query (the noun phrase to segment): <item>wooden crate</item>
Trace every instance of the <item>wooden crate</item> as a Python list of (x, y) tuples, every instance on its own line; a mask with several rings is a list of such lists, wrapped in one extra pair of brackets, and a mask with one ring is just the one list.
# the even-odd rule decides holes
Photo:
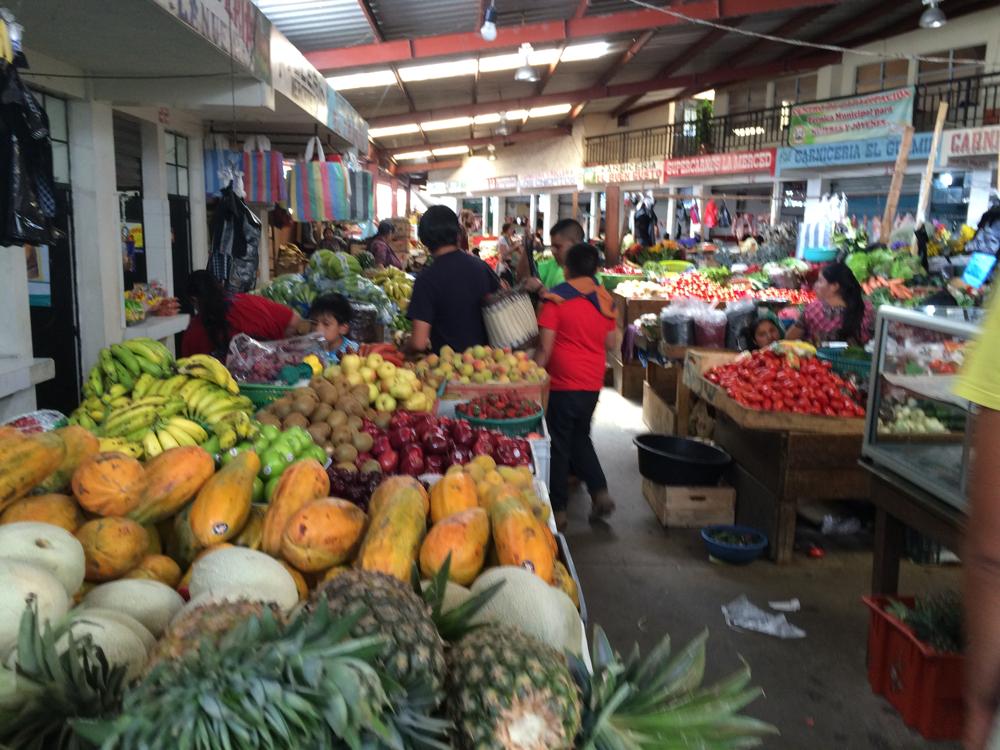
[(702, 374), (714, 367), (729, 363), (741, 355), (732, 352), (690, 349), (685, 359), (683, 375), (683, 382), (692, 393), (731, 418), (736, 424), (745, 429), (788, 431), (829, 435), (862, 435), (864, 431), (864, 419), (820, 416), (750, 409), (731, 399), (723, 388), (705, 379)]
[(675, 434), (676, 424), (676, 411), (653, 387), (647, 380), (643, 385), (642, 413), (644, 422), (650, 431), (658, 434), (671, 435)]
[(625, 363), (615, 356), (612, 360), (612, 366), (615, 390), (626, 399), (640, 402), (643, 396), (644, 368), (636, 361)]
[(671, 301), (664, 299), (649, 299), (627, 298), (614, 291), (613, 296), (617, 315), (616, 320), (616, 329), (622, 331), (635, 320), (644, 314), (657, 313)]
[(736, 490), (732, 487), (722, 486), (700, 487), (667, 486), (657, 484), (647, 479), (643, 479), (643, 494), (648, 503), (662, 525), (671, 528), (696, 528), (716, 524), (733, 524), (736, 502)]
[(672, 405), (676, 403), (678, 383), (682, 368), (671, 365), (666, 366), (650, 361), (646, 369), (646, 381), (657, 395), (668, 404)]

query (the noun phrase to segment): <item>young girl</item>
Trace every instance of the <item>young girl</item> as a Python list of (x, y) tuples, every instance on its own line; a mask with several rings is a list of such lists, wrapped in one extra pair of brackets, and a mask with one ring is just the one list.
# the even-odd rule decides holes
[(875, 312), (872, 305), (863, 298), (861, 287), (850, 268), (842, 263), (833, 263), (823, 268), (814, 286), (818, 300), (806, 306), (801, 317), (789, 330), (786, 338), (790, 340), (802, 339), (817, 344), (827, 341), (844, 341), (854, 345), (863, 345), (873, 337)]
[(748, 346), (751, 350), (767, 348), (771, 344), (784, 338), (783, 330), (777, 317), (769, 311), (760, 314), (757, 318), (746, 330), (745, 337)]

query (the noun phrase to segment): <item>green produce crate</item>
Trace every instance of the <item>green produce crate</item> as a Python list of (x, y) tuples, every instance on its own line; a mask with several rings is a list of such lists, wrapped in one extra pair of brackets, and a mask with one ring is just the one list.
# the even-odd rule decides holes
[(456, 417), (465, 419), (474, 427), (479, 427), (499, 431), (511, 437), (520, 437), (539, 430), (544, 412), (540, 409), (536, 415), (515, 419), (494, 419), (478, 418), (456, 413)]
[(240, 383), (240, 394), (248, 397), (257, 409), (263, 408), (295, 389), (296, 386), (291, 386), (275, 384), (260, 384)]
[(641, 281), (645, 278), (643, 275), (631, 274), (613, 274), (602, 272), (599, 276), (599, 280), (608, 292), (612, 292), (621, 282), (629, 280), (636, 280)]
[(868, 380), (871, 367), (871, 358), (864, 359), (846, 356), (841, 350), (830, 348), (819, 348), (816, 355), (821, 360), (831, 362), (833, 371), (842, 376), (854, 375), (863, 382)]
[(683, 273), (694, 268), (694, 264), (690, 262), (681, 260), (667, 260), (663, 261), (660, 261), (659, 264), (663, 271), (670, 273)]

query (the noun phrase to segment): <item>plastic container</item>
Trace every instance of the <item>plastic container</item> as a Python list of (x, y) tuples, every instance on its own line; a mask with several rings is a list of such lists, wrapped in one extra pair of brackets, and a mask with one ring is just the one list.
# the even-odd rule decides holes
[(893, 599), (912, 607), (913, 597), (892, 597), (874, 596), (861, 598), (871, 613), (868, 640), (868, 676), (873, 692), (884, 695), (899, 712), (905, 723), (930, 740), (956, 740), (962, 737), (964, 714), (962, 698), (962, 677), (964, 657), (960, 654), (940, 653), (916, 638), (908, 626), (884, 609)]
[(542, 420), (544, 411), (540, 409), (535, 415), (514, 419), (494, 419), (478, 418), (467, 415), (460, 415), (461, 418), (466, 420), (475, 427), (496, 430), (513, 437), (521, 437), (532, 432), (537, 432)]
[(286, 386), (286, 385), (240, 383), (240, 394), (248, 397), (257, 409), (263, 408), (295, 389), (297, 385)]
[[(701, 537), (709, 554), (714, 558), (734, 564), (746, 564), (755, 560), (761, 555), (768, 545), (768, 539), (765, 533), (751, 527), (732, 525), (713, 525), (701, 529)], [(752, 535), (754, 541), (750, 544), (731, 544), (714, 538), (714, 534), (725, 531), (740, 534)]]
[(690, 314), (680, 310), (665, 307), (661, 312), (660, 317), (662, 341), (667, 345), (688, 346), (693, 345), (695, 337), (694, 322)]
[(803, 257), (805, 261), (815, 263), (825, 263), (832, 262), (836, 259), (838, 252), (836, 249), (821, 248), (806, 248), (803, 253)]
[(528, 438), (531, 447), (534, 467), (535, 478), (543, 483), (547, 489), (550, 485), (551, 445), (551, 438), (548, 433), (544, 418), (541, 424), (541, 437), (535, 438)]
[(479, 384), (454, 381), (448, 381), (439, 397), (445, 400), (466, 401), (479, 397), (499, 392), (535, 401), (542, 404), (543, 408), (547, 406), (549, 389), (549, 381), (547, 377), (545, 380), (540, 382), (492, 383)]
[(637, 436), (632, 440), (638, 450), (638, 460), (640, 475), (658, 484), (673, 486), (710, 486), (718, 484), (722, 474), (732, 461), (729, 454), (717, 447), (686, 438), (648, 433)]
[(756, 305), (751, 301), (745, 300), (728, 303), (725, 310), (727, 325), (724, 348), (735, 351), (741, 350), (750, 344), (743, 341), (743, 334), (756, 318)]
[(867, 382), (869, 378), (871, 369), (871, 359), (854, 358), (846, 356), (841, 349), (824, 347), (817, 350), (817, 358), (831, 362), (833, 371), (842, 376), (855, 375), (863, 382)]

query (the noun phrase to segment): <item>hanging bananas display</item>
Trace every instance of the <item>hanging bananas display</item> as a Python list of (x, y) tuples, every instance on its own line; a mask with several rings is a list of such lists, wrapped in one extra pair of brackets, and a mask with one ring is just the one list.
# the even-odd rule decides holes
[(167, 348), (153, 339), (134, 339), (102, 349), (97, 364), (89, 373), (83, 388), (84, 400), (70, 416), (70, 422), (85, 427), (100, 437), (102, 450), (123, 452), (138, 458), (151, 458), (172, 447), (199, 445), (216, 452), (230, 448), (243, 440), (253, 440), (257, 435), (257, 424), (251, 418), (254, 408), (251, 400), (239, 394), (239, 386), (222, 363), (207, 355), (196, 355), (175, 361)]
[(367, 274), (372, 282), (381, 287), (385, 293), (404, 313), (408, 307), (412, 293), (413, 283), (413, 278), (402, 270), (392, 267), (386, 267), (371, 271)]

